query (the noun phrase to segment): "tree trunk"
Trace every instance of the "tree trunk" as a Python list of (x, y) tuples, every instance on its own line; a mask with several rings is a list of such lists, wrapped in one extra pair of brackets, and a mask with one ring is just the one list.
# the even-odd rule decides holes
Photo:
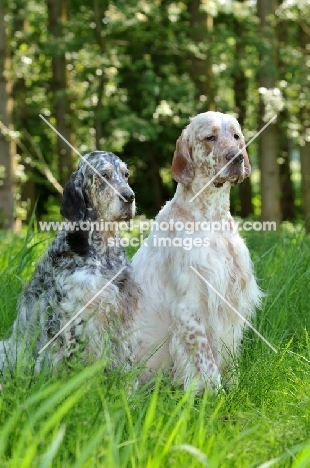
[[(68, 142), (72, 144), (72, 133), (69, 114), (70, 109), (67, 94), (69, 78), (68, 71), (66, 67), (66, 59), (63, 47), (64, 36), (63, 27), (68, 18), (68, 0), (47, 0), (48, 10), (48, 29), (53, 39), (55, 46), (55, 50), (52, 59), (52, 70), (53, 74), (52, 81), (52, 90), (54, 94), (54, 112), (56, 120), (56, 127), (59, 132)], [(58, 163), (60, 183), (64, 186), (66, 184), (73, 169), (73, 165), (72, 150), (64, 140), (57, 135)]]
[[(4, 170), (4, 178), (0, 180), (0, 227), (6, 229), (12, 229), (14, 226), (14, 156), (16, 153), (14, 143), (0, 132), (0, 165)], [(4, 6), (0, 2), (0, 119), (6, 127), (11, 128), (11, 118), (13, 103), (11, 93), (12, 89), (7, 74), (10, 68), (10, 61), (7, 44)]]
[[(106, 79), (104, 69), (101, 69), (102, 74), (100, 76), (99, 74), (98, 87), (97, 102), (94, 114), (95, 116), (95, 125), (96, 149), (100, 149), (101, 145), (102, 131), (102, 121), (103, 97)], [(96, 38), (100, 48), (100, 52), (102, 56), (106, 53), (106, 49), (105, 41), (102, 29), (102, 19), (104, 14), (108, 7), (108, 0), (93, 0), (94, 9), (95, 31)]]
[(284, 122), (290, 120), (286, 112), (281, 112), (279, 115), (278, 137), (279, 141), (279, 155), (281, 159), (281, 163), (279, 166), (280, 173), (281, 193), (281, 203), (282, 219), (286, 221), (293, 221), (295, 218), (295, 209), (294, 200), (295, 200), (293, 183), (291, 176), (291, 171), (289, 155), (290, 151), (290, 145), (284, 127)]
[[(301, 178), (302, 186), (302, 192), (305, 221), (306, 232), (310, 233), (310, 141), (305, 141), (304, 145), (300, 147)], [(301, 110), (300, 115), (301, 126), (304, 139), (306, 140), (307, 130), (307, 127), (309, 127), (310, 109), (309, 103), (306, 103)], [(310, 60), (310, 36), (300, 27), (300, 39), (301, 45), (305, 59), (305, 63)], [(308, 70), (305, 74), (308, 75)]]
[(201, 7), (202, 3), (207, 4), (209, 0), (201, 1), (203, 0), (190, 0), (189, 9), (190, 14), (191, 36), (192, 40), (197, 44), (208, 45), (207, 55), (205, 59), (195, 56), (192, 57), (191, 62), (191, 74), (199, 94), (200, 101), (204, 103), (204, 110), (215, 110), (215, 92), (216, 92), (212, 70), (212, 62), (211, 49), (212, 41), (211, 37), (213, 30), (213, 18), (211, 14), (201, 11)]
[[(291, 221), (295, 219), (295, 208), (294, 201), (295, 199), (294, 188), (291, 175), (290, 158), (289, 159), (290, 151), (290, 143), (284, 123), (289, 122), (289, 116), (286, 110), (283, 110), (279, 115), (278, 120), (278, 124), (279, 154), (281, 161), (279, 168), (280, 173), (281, 199), (280, 201), (281, 205), (282, 219), (285, 220)], [(281, 52), (281, 47), (286, 45), (287, 41), (287, 31), (289, 26), (287, 21), (282, 20), (278, 20), (276, 29), (278, 44), (277, 62), (279, 74), (284, 76), (287, 66), (283, 59)], [(277, 0), (277, 8), (282, 4), (282, 0)]]
[[(239, 58), (245, 55), (244, 44), (245, 44), (243, 26), (244, 22), (236, 16), (234, 18), (234, 31), (236, 40), (235, 59), (234, 71), (233, 76), (235, 100), (236, 111), (238, 114), (238, 120), (242, 130), (244, 126), (246, 117), (248, 80), (246, 76), (245, 71), (239, 59)], [(239, 215), (243, 218), (249, 217), (253, 213), (252, 194), (252, 187), (250, 178), (248, 178), (241, 184), (239, 184), (239, 193), (241, 210)]]
[[(23, 145), (16, 144), (18, 154), (22, 156), (22, 163), (25, 168), (25, 174), (30, 176), (21, 186), (20, 190), (21, 202), (26, 203), (27, 208), (26, 219), (27, 223), (30, 220), (35, 203), (35, 186), (31, 176), (33, 171), (33, 167), (25, 162), (26, 155), (23, 152), (22, 146), (28, 147), (29, 143), (27, 139), (23, 136), (24, 128), (26, 130), (29, 117), (28, 106), (26, 103), (27, 91), (25, 79), (24, 77), (15, 77), (15, 81), (12, 92), (14, 102), (19, 102), (18, 107), (13, 112), (13, 119), (15, 127), (20, 128), (20, 140)], [(15, 4), (13, 20), (13, 27), (15, 35), (16, 47), (17, 51), (22, 42), (25, 41), (24, 34), (21, 36), (17, 32), (27, 32), (28, 28), (28, 24), (25, 4), (24, 0), (15, 0)]]
[[(261, 176), (261, 201), (262, 205), (261, 214), (262, 221), (274, 221), (279, 225), (281, 221), (280, 196), (280, 184), (279, 169), (277, 161), (279, 148), (278, 135), (276, 124), (272, 123), (263, 132), (260, 137), (259, 146), (259, 152)], [(259, 85), (267, 90), (275, 87), (276, 79), (276, 57), (275, 36), (271, 25), (269, 17), (274, 11), (274, 0), (257, 0), (257, 6), (258, 16), (260, 20), (259, 29), (260, 37), (265, 39), (260, 57), (260, 62)], [(260, 105), (260, 129), (267, 123), (263, 119), (265, 111), (264, 101), (261, 96)]]

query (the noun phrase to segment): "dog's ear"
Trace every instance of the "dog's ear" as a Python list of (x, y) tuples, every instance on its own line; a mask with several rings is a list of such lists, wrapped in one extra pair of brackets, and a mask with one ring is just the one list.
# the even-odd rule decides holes
[(251, 166), (250, 164), (248, 155), (246, 150), (243, 151), (244, 161), (245, 174), (244, 178), (249, 177), (251, 173)]
[(175, 180), (180, 183), (186, 185), (190, 184), (194, 178), (195, 174), (194, 166), (192, 158), (192, 153), (190, 145), (188, 140), (185, 136), (183, 131), (181, 135), (178, 139), (176, 143), (176, 147), (172, 163), (172, 175)]
[(82, 188), (83, 182), (83, 175), (79, 171), (75, 171), (72, 175), (64, 190), (62, 203), (61, 207), (60, 212), (64, 217), (70, 221), (75, 222), (80, 222), (84, 220), (86, 212), (86, 205), (84, 197)]

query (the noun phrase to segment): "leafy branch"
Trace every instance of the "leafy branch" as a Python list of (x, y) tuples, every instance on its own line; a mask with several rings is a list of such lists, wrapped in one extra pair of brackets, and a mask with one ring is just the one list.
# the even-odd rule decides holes
[(40, 171), (47, 179), (54, 188), (61, 194), (63, 193), (63, 187), (59, 183), (49, 168), (39, 147), (31, 136), (26, 129), (23, 130), (23, 135), (29, 143), (31, 148), (37, 157), (37, 161), (34, 161), (32, 151), (23, 143), (19, 137), (19, 132), (10, 129), (0, 120), (0, 129), (2, 134), (6, 137), (13, 141), (20, 147), (24, 154), (28, 156), (30, 160), (30, 166), (34, 167)]

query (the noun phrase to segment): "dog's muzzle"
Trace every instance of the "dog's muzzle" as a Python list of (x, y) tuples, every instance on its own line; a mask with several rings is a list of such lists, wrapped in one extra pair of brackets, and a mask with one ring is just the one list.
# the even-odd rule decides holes
[(135, 196), (134, 194), (131, 190), (127, 189), (120, 192), (122, 199), (125, 203), (127, 203), (131, 204), (135, 200)]
[(126, 188), (126, 189), (120, 191), (120, 198), (122, 203), (120, 204), (122, 205), (121, 210), (121, 219), (128, 221), (132, 219), (135, 213), (135, 197), (134, 192), (130, 189)]
[(240, 164), (243, 162), (244, 158), (242, 151), (243, 150), (237, 149), (232, 149), (234, 150), (230, 150), (225, 156), (225, 158), (227, 161), (231, 161), (231, 164), (236, 165)]

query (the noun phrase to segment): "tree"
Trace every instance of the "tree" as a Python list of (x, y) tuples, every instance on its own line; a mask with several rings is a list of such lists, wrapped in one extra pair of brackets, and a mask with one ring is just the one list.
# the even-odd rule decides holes
[(213, 17), (207, 10), (209, 0), (190, 0), (189, 6), (190, 20), (190, 36), (195, 45), (195, 51), (191, 58), (191, 69), (193, 80), (198, 91), (200, 100), (203, 104), (204, 111), (209, 110), (215, 110), (215, 81), (212, 72), (212, 58), (211, 53), (212, 47)]
[[(260, 137), (259, 150), (261, 177), (261, 206), (262, 204), (261, 216), (263, 221), (275, 221), (278, 225), (281, 221), (280, 196), (280, 184), (279, 169), (277, 161), (279, 148), (276, 124), (272, 123), (265, 129)], [(259, 34), (262, 39), (262, 47), (260, 53), (259, 85), (261, 89), (260, 110), (260, 129), (273, 115), (266, 113), (268, 97), (276, 85), (276, 54), (275, 37), (273, 29), (270, 22), (270, 16), (275, 12), (275, 4), (274, 0), (257, 0), (257, 11), (259, 19)]]
[[(301, 173), (302, 187), (303, 203), (305, 219), (306, 232), (310, 234), (310, 137), (309, 132), (310, 110), (309, 102), (303, 99), (300, 114), (302, 137), (302, 144), (300, 147), (300, 151)], [(304, 58), (306, 63), (309, 63), (310, 59), (310, 28), (301, 27), (300, 30), (301, 46)], [(309, 73), (307, 70), (306, 75), (306, 80), (309, 81)], [(309, 95), (309, 87), (305, 86)]]
[[(290, 164), (290, 150), (291, 142), (289, 139), (289, 133), (287, 127), (287, 122), (289, 122), (289, 115), (287, 109), (285, 109), (279, 113), (277, 131), (278, 131), (279, 151), (279, 157), (280, 163), (279, 168), (280, 174), (281, 196), (281, 205), (282, 219), (291, 221), (295, 219), (295, 212), (294, 199), (295, 197)], [(279, 76), (283, 76), (285, 74), (286, 64), (284, 58), (287, 54), (285, 52), (286, 46), (288, 39), (288, 30), (289, 26), (288, 21), (283, 19), (280, 17), (277, 22), (276, 30), (277, 38), (277, 47), (278, 51), (277, 56), (277, 67), (279, 72)], [(277, 0), (277, 6), (280, 7), (282, 3), (282, 0)]]
[[(2, 228), (9, 229), (14, 228), (14, 166), (15, 146), (13, 142), (0, 132), (0, 168), (3, 168), (4, 173), (0, 180), (0, 223)], [(12, 105), (13, 105), (11, 93), (12, 89), (9, 78), (10, 68), (10, 60), (7, 43), (5, 17), (5, 9), (2, 2), (0, 4), (0, 119), (7, 128), (11, 129), (11, 123)]]
[[(99, 149), (101, 148), (102, 131), (102, 120), (103, 99), (105, 83), (106, 82), (105, 71), (102, 66), (102, 68), (98, 70), (101, 72), (98, 77), (98, 83), (97, 102), (95, 110), (95, 128), (96, 132), (95, 136), (96, 140), (96, 148)], [(108, 0), (104, 0), (103, 2), (99, 0), (93, 0), (94, 10), (95, 32), (96, 38), (100, 49), (100, 53), (103, 57), (106, 51), (106, 45), (105, 40), (104, 33), (102, 29), (102, 21), (104, 18), (104, 14), (108, 7)]]
[[(29, 221), (31, 217), (33, 209), (35, 205), (35, 187), (34, 180), (28, 176), (35, 170), (27, 161), (27, 156), (22, 149), (29, 146), (29, 142), (24, 134), (26, 130), (29, 119), (29, 107), (26, 102), (27, 100), (27, 89), (25, 75), (20, 76), (16, 75), (12, 91), (12, 94), (14, 102), (19, 104), (14, 106), (12, 117), (14, 122), (14, 127), (18, 121), (18, 123), (20, 130), (20, 136), (16, 144), (17, 153), (21, 156), (21, 161), (25, 167), (24, 174), (27, 178), (21, 186), (20, 191), (20, 195), (21, 199), (20, 204), (27, 207), (23, 214), (23, 218)], [(27, 18), (27, 11), (23, 0), (16, 0), (12, 6), (13, 12), (12, 30), (14, 34), (15, 43), (14, 44), (14, 54), (18, 51), (27, 37), (29, 24)]]
[[(137, 194), (137, 203), (148, 216), (154, 216), (166, 200), (173, 195), (175, 189), (170, 170), (175, 143), (183, 128), (188, 122), (189, 117), (197, 113), (197, 101), (195, 97), (195, 87), (190, 72), (190, 62), (194, 45), (189, 36), (189, 16), (185, 4), (166, 0), (147, 4), (132, 0), (126, 3), (126, 8), (130, 8), (130, 22), (123, 19), (121, 24), (114, 23), (114, 46), (118, 41), (123, 60), (117, 70), (119, 94), (122, 100), (118, 99), (118, 107), (121, 113), (116, 119), (116, 109), (110, 109), (110, 127), (117, 122), (120, 133), (128, 132), (128, 140), (123, 147), (123, 153), (133, 169), (133, 187)], [(124, 110), (124, 101), (128, 107)]]
[[(176, 186), (171, 178), (170, 167), (176, 140), (192, 115), (211, 109), (236, 114), (248, 141), (254, 134), (260, 113), (260, 128), (275, 114), (279, 114), (277, 125), (272, 125), (263, 132), (259, 149), (262, 183), (260, 191), (255, 176), (232, 191), (232, 210), (247, 217), (254, 206), (256, 214), (259, 207), (257, 195), (262, 194), (262, 218), (279, 221), (280, 201), (284, 219), (291, 219), (295, 212), (301, 215), (301, 204), (309, 214), (309, 104), (310, 100), (309, 87), (309, 0), (260, 0), (257, 5), (261, 20), (258, 33), (256, 7), (252, 1), (193, 0), (178, 2), (171, 0), (152, 2), (141, 0), (93, 0), (89, 3), (82, 0), (74, 0), (69, 7), (69, 0), (17, 0), (5, 3), (8, 47), (11, 51), (14, 112), (14, 132), (8, 132), (18, 145), (18, 156), (13, 159), (18, 166), (16, 177), (24, 177), (22, 165), (27, 173), (28, 184), (15, 182), (23, 199), (38, 200), (37, 215), (57, 216), (60, 205), (56, 178), (64, 185), (72, 166), (72, 159), (77, 159), (66, 144), (37, 116), (41, 113), (53, 123), (64, 137), (74, 145), (72, 128), (76, 129), (77, 147), (82, 153), (97, 148), (115, 152), (131, 166), (131, 183), (136, 191), (139, 210), (152, 217), (167, 199), (173, 195)], [(302, 145), (301, 152), (303, 199), (299, 204), (299, 181), (294, 177), (294, 194), (287, 149), (293, 145)], [(249, 148), (254, 175), (258, 143), (257, 139)], [(285, 107), (281, 113), (273, 105), (277, 93), (283, 96)], [(4, 158), (8, 150), (3, 150), (0, 157)], [(273, 15), (275, 2), (279, 6)], [(7, 133), (9, 128), (0, 124)], [(258, 83), (262, 94), (257, 93)]]
[(279, 150), (279, 155), (280, 163), (279, 167), (280, 171), (281, 195), (281, 200), (280, 198), (281, 205), (282, 219), (285, 221), (291, 221), (295, 219), (294, 193), (294, 189), (291, 174), (290, 160), (289, 155), (290, 151), (291, 143), (287, 135), (286, 123), (288, 120), (287, 111), (282, 111), (279, 115), (278, 120), (279, 124), (277, 128), (278, 132)]
[[(47, 0), (48, 10), (48, 29), (51, 36), (51, 41), (53, 46), (52, 57), (52, 78), (53, 108), (56, 121), (56, 127), (58, 131), (68, 142), (72, 144), (72, 137), (71, 120), (69, 114), (70, 109), (68, 97), (69, 79), (69, 73), (66, 66), (65, 45), (65, 36), (64, 27), (68, 18), (69, 5), (68, 4), (69, 0)], [(57, 136), (59, 176), (60, 182), (64, 186), (67, 181), (73, 169), (72, 154), (72, 150), (68, 145), (61, 137)]]
[[(242, 129), (244, 128), (246, 116), (248, 97), (248, 79), (241, 58), (245, 56), (246, 38), (246, 22), (238, 14), (233, 17), (234, 36), (236, 40), (233, 74), (233, 81), (236, 111), (238, 114), (238, 120)], [(247, 178), (243, 183), (239, 185), (240, 207), (241, 205), (240, 216), (244, 218), (250, 216), (253, 212), (251, 179)]]

